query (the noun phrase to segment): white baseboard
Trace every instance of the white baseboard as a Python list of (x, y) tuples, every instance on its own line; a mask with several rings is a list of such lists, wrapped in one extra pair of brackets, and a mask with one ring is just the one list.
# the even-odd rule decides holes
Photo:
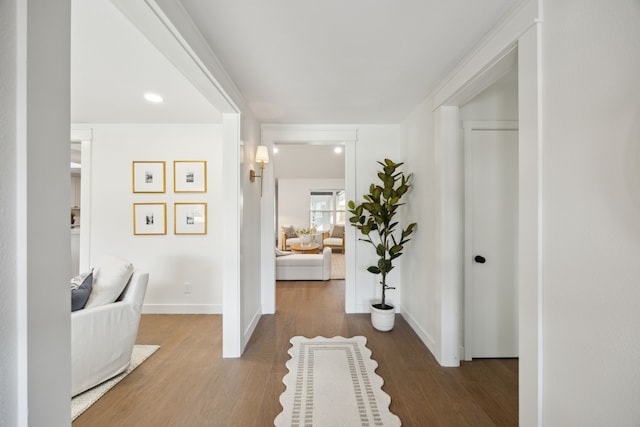
[(416, 320), (410, 313), (405, 310), (402, 311), (402, 316), (412, 328), (414, 331), (440, 364), (442, 364), (436, 351), (436, 346), (435, 342), (431, 336), (422, 328)]
[(246, 346), (246, 345), (252, 336), (262, 315), (260, 311), (257, 311), (254, 315), (251, 321), (245, 330), (243, 337), (242, 352)]
[(355, 311), (354, 313), (370, 313), (370, 308), (368, 304), (356, 304)]
[(142, 308), (142, 313), (145, 314), (222, 314), (222, 304), (144, 304)]

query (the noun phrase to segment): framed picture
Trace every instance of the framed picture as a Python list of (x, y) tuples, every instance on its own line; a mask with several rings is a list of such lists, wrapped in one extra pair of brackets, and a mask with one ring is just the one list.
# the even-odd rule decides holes
[(174, 192), (179, 193), (187, 193), (206, 192), (206, 184), (207, 180), (206, 173), (206, 161), (202, 160), (178, 160), (174, 162)]
[(164, 161), (132, 161), (132, 171), (133, 193), (165, 193), (165, 173), (166, 165)]
[(174, 234), (179, 235), (184, 234), (188, 235), (199, 234), (207, 234), (207, 203), (174, 203)]
[(134, 235), (166, 235), (166, 203), (133, 203), (133, 225)]

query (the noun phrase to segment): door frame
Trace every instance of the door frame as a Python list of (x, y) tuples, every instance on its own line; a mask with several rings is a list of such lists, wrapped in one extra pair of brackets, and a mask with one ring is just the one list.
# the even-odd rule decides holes
[[(275, 143), (291, 143), (340, 144), (345, 147), (345, 191), (347, 200), (355, 200), (356, 154), (356, 144), (358, 137), (358, 131), (354, 126), (328, 125), (266, 125), (262, 126), (262, 145), (266, 145), (271, 153)], [(261, 241), (262, 314), (274, 314), (276, 310), (275, 266), (274, 239), (276, 235), (275, 222), (275, 179), (273, 174), (268, 174), (264, 180), (263, 196), (262, 200)], [(355, 313), (357, 309), (355, 299), (355, 245), (356, 239), (354, 227), (345, 227), (345, 246), (351, 250), (345, 250), (345, 313)]]
[(79, 265), (80, 271), (89, 271), (91, 258), (91, 220), (92, 216), (91, 203), (91, 190), (92, 186), (91, 182), (92, 144), (93, 137), (92, 128), (77, 127), (72, 124), (70, 142), (81, 144), (81, 161), (82, 165), (81, 180), (81, 201), (82, 225), (80, 229), (80, 252)]
[(461, 149), (457, 151), (457, 145), (461, 144), (458, 106), (463, 105), (496, 80), (503, 61), (513, 49), (517, 49), (518, 81), (519, 161), (519, 220), (518, 265), (519, 299), (519, 372), (518, 376), (519, 418), (526, 425), (543, 425), (543, 330), (542, 326), (543, 256), (543, 202), (542, 191), (543, 169), (542, 159), (543, 137), (542, 102), (542, 45), (543, 23), (542, 0), (526, 0), (517, 9), (454, 70), (432, 97), (434, 116), (434, 142), (437, 155), (436, 165), (444, 165), (440, 173), (436, 196), (443, 201), (437, 216), (449, 228), (441, 227), (442, 231), (434, 236), (436, 247), (436, 295), (439, 295), (441, 311), (436, 327), (441, 339), (436, 349), (440, 363), (446, 366), (458, 366), (462, 341), (462, 323), (463, 309), (462, 280), (457, 278), (463, 274), (463, 242), (459, 234), (463, 226), (462, 199), (462, 185), (458, 185), (458, 160), (462, 169)]
[(464, 345), (463, 360), (472, 361), (472, 352), (473, 336), (472, 332), (473, 296), (473, 278), (472, 271), (473, 263), (471, 260), (473, 256), (472, 249), (473, 236), (472, 205), (472, 193), (470, 190), (472, 186), (471, 174), (469, 172), (471, 165), (471, 145), (472, 133), (475, 131), (484, 131), (488, 130), (503, 131), (518, 130), (518, 121), (463, 121), (464, 137), (464, 230), (464, 323)]

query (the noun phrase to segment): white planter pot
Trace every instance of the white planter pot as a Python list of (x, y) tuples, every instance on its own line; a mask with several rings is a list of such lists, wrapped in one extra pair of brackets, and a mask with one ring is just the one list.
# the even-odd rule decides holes
[(378, 330), (384, 332), (392, 330), (394, 326), (395, 318), (395, 307), (391, 307), (390, 309), (382, 309), (376, 308), (373, 304), (370, 306), (371, 314), (371, 319), (373, 327)]

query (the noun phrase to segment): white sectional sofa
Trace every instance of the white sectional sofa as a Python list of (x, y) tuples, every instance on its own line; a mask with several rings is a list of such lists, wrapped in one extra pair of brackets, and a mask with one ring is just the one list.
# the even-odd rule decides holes
[(331, 275), (331, 248), (326, 247), (321, 254), (291, 254), (276, 257), (276, 280), (297, 280), (301, 281), (314, 280), (329, 280)]

